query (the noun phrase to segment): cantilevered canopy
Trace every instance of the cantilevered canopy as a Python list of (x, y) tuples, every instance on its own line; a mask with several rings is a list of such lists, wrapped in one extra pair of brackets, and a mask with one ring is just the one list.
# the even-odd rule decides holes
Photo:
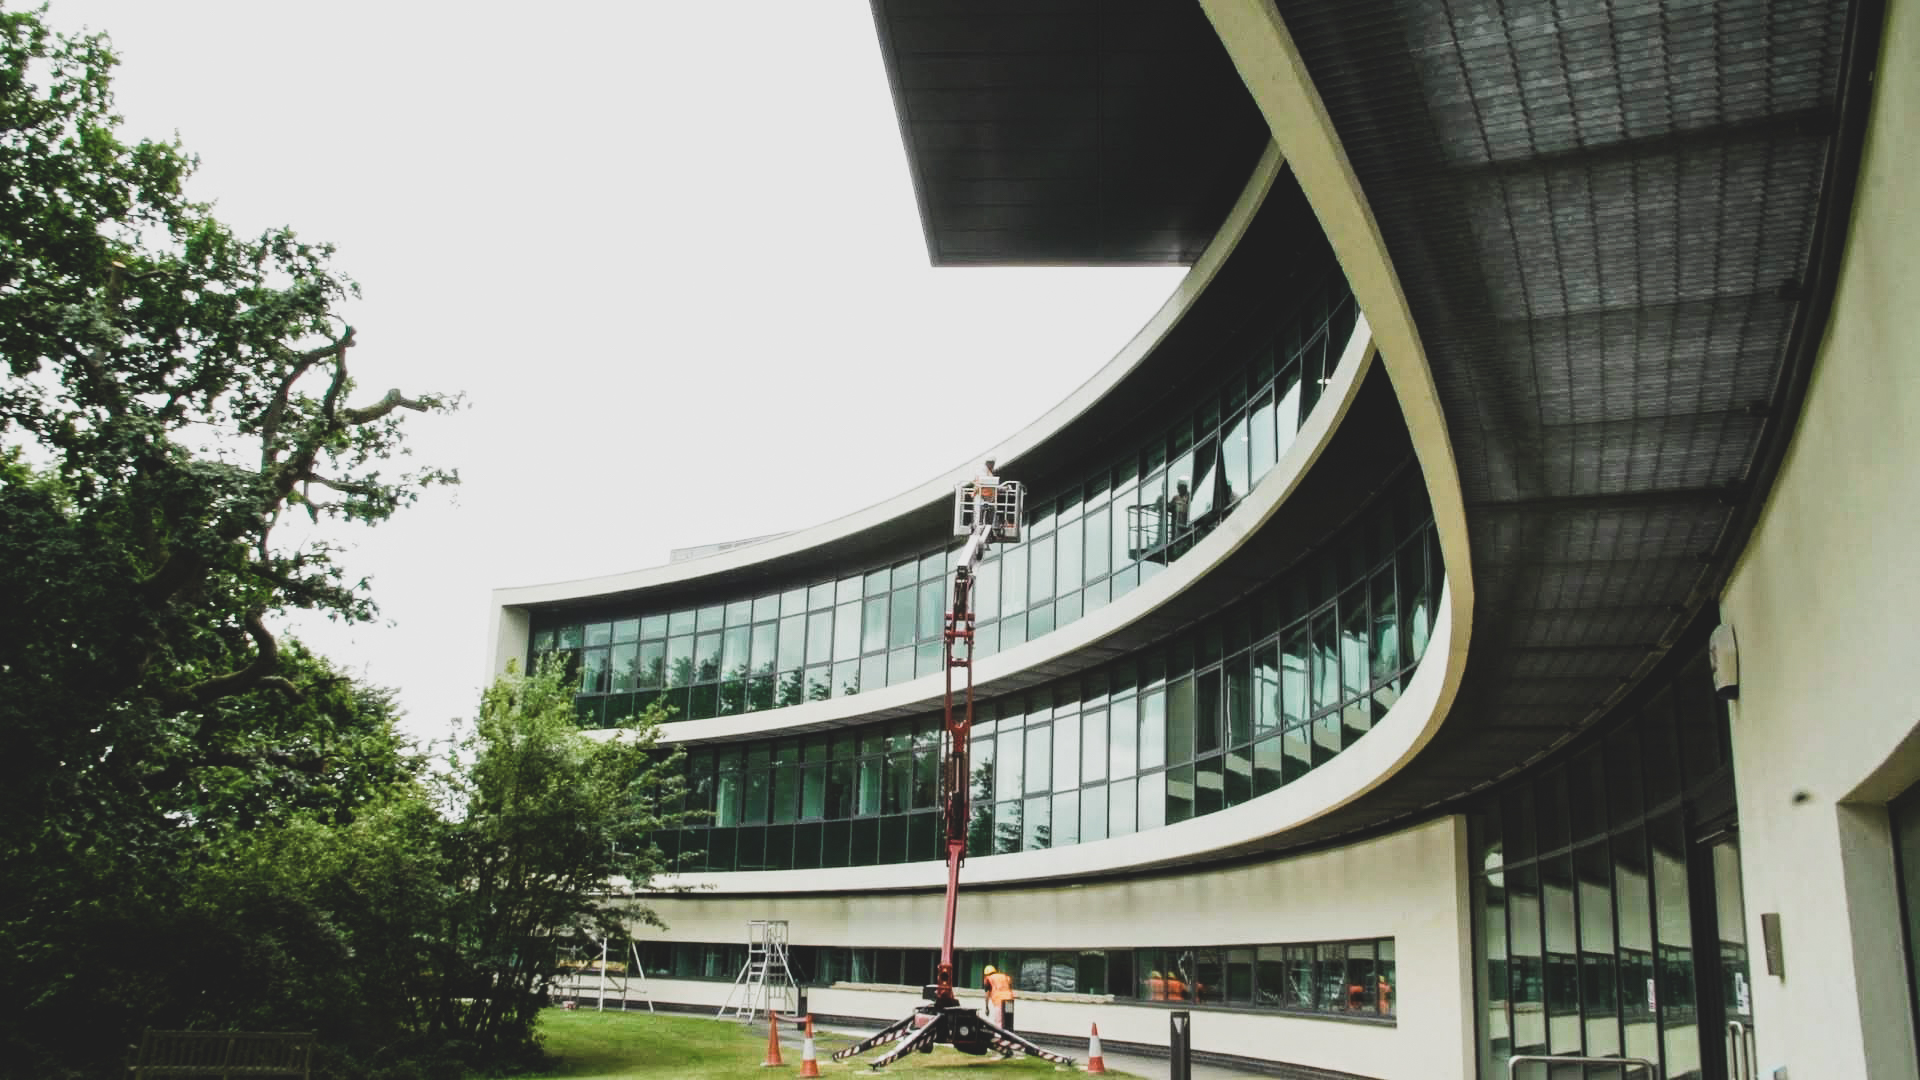
[(1338, 823), (1349, 828), (1414, 812), (1514, 770), (1620, 704), (1717, 594), (1741, 548), (1788, 439), (1826, 314), (1851, 197), (1864, 76), (1876, 60), (1879, 4), (1838, 0), (1784, 4), (1752, 0), (1634, 0), (1606, 5), (1430, 0), (1277, 0), (1278, 12), (1374, 216), (1425, 351), (1460, 471), (1476, 592), (1473, 638), (1454, 714), (1421, 756)]
[(1020, 3), (985, 0), (873, 0), (874, 15), (934, 265), (1038, 264), (1115, 265), (1189, 264), (1198, 256), (1221, 224), (1270, 136), (1204, 15), (1195, 4), (1157, 0), (1062, 0)]

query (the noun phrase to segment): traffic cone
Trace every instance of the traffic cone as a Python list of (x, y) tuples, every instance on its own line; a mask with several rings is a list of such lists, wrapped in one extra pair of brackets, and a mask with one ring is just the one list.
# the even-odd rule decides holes
[(1088, 1061), (1084, 1071), (1089, 1074), (1103, 1074), (1107, 1072), (1103, 1059), (1102, 1050), (1097, 1024), (1093, 1024), (1091, 1032)]
[(803, 1058), (798, 1076), (802, 1078), (817, 1078), (821, 1076), (817, 1062), (813, 1030), (813, 1021), (810, 1013), (805, 1016), (805, 1033), (803, 1043)]
[(781, 1056), (778, 1031), (779, 1017), (770, 1008), (767, 1013), (769, 1020), (769, 1041), (766, 1061), (761, 1062), (761, 1067), (785, 1067)]

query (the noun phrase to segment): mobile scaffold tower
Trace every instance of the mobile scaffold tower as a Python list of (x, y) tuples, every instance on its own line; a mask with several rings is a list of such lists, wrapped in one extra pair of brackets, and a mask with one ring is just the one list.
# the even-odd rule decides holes
[[(797, 1004), (797, 987), (792, 978), (787, 949), (789, 923), (785, 920), (753, 920), (748, 923), (749, 940), (747, 958), (716, 1018), (724, 1018), (732, 1013), (750, 1024), (759, 1012), (791, 1014)], [(784, 1006), (784, 1010), (776, 1008), (776, 1004)]]
[[(834, 1060), (845, 1060), (892, 1041), (898, 1044), (870, 1063), (872, 1069), (880, 1069), (912, 1051), (930, 1053), (936, 1044), (947, 1044), (967, 1054), (982, 1055), (994, 1049), (1006, 1055), (1021, 1053), (1071, 1067), (1074, 1060), (1045, 1050), (960, 1005), (954, 993), (954, 941), (959, 870), (964, 861), (969, 817), (969, 741), (973, 719), (972, 665), (975, 622), (970, 595), (978, 566), (990, 544), (1019, 542), (1023, 493), (1019, 483), (999, 480), (990, 459), (979, 476), (955, 489), (954, 533), (968, 538), (957, 557), (953, 577), (951, 608), (945, 619), (944, 758), (940, 777), (947, 864), (947, 879), (941, 958), (934, 982), (923, 987), (927, 1002), (912, 1014), (862, 1042), (835, 1053)], [(955, 670), (965, 671), (962, 709), (955, 709)]]

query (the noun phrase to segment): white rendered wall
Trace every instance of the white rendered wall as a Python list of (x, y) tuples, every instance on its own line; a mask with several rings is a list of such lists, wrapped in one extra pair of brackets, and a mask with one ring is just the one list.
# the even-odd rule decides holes
[[(1738, 635), (1742, 684), (1732, 723), (1761, 1077), (1785, 1065), (1793, 1077), (1911, 1078), (1918, 1075), (1885, 802), (1920, 777), (1915, 734), (1920, 702), (1914, 671), (1920, 631), (1920, 293), (1920, 62), (1920, 3), (1894, 0), (1889, 6), (1871, 121), (1835, 307), (1793, 441), (1760, 523), (1722, 598), (1723, 615)], [(1780, 913), (1785, 956), (1785, 978), (1767, 976), (1759, 945), (1762, 912)]]
[[(1194, 1008), (1195, 1049), (1334, 1069), (1369, 1077), (1453, 1080), (1472, 1076), (1471, 966), (1463, 819), (1450, 817), (1344, 847), (1248, 866), (1087, 884), (961, 892), (956, 935), (959, 946), (1021, 950), (1278, 943), (1382, 937), (1395, 938), (1397, 1021), (1394, 1025), (1302, 1017), (1262, 1011)], [(635, 936), (676, 941), (744, 942), (749, 919), (787, 919), (794, 945), (937, 948), (943, 898), (938, 892), (826, 896), (667, 896), (648, 900), (670, 927), (665, 933), (635, 926)], [(1080, 1038), (1097, 1021), (1105, 1038), (1165, 1046), (1167, 1009), (1074, 995), (1024, 994), (1017, 1012), (1020, 1029)], [(911, 1010), (918, 994), (842, 987), (809, 993), (814, 1012), (884, 1018)], [(675, 1000), (656, 982), (655, 1000)]]

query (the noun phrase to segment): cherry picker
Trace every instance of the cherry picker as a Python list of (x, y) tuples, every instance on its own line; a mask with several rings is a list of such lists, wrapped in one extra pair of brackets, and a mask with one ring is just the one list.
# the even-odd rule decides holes
[[(973, 710), (972, 662), (975, 625), (971, 594), (979, 564), (992, 543), (1017, 543), (1020, 537), (1023, 490), (1017, 482), (999, 480), (989, 459), (978, 477), (956, 488), (953, 531), (967, 538), (955, 561), (950, 611), (946, 614), (943, 634), (946, 683), (944, 697), (944, 750), (939, 801), (943, 809), (947, 875), (941, 956), (934, 981), (922, 988), (927, 1001), (911, 1014), (864, 1041), (833, 1054), (835, 1060), (846, 1060), (889, 1042), (897, 1044), (869, 1064), (879, 1070), (913, 1050), (929, 1054), (937, 1044), (947, 1044), (964, 1053), (982, 1055), (995, 1050), (1007, 1056), (1022, 1053), (1071, 1067), (1074, 1060), (1045, 1050), (961, 1005), (955, 994), (954, 941), (959, 872), (965, 856), (969, 818), (970, 775), (969, 758)], [(962, 707), (955, 709), (955, 669), (965, 670)]]

